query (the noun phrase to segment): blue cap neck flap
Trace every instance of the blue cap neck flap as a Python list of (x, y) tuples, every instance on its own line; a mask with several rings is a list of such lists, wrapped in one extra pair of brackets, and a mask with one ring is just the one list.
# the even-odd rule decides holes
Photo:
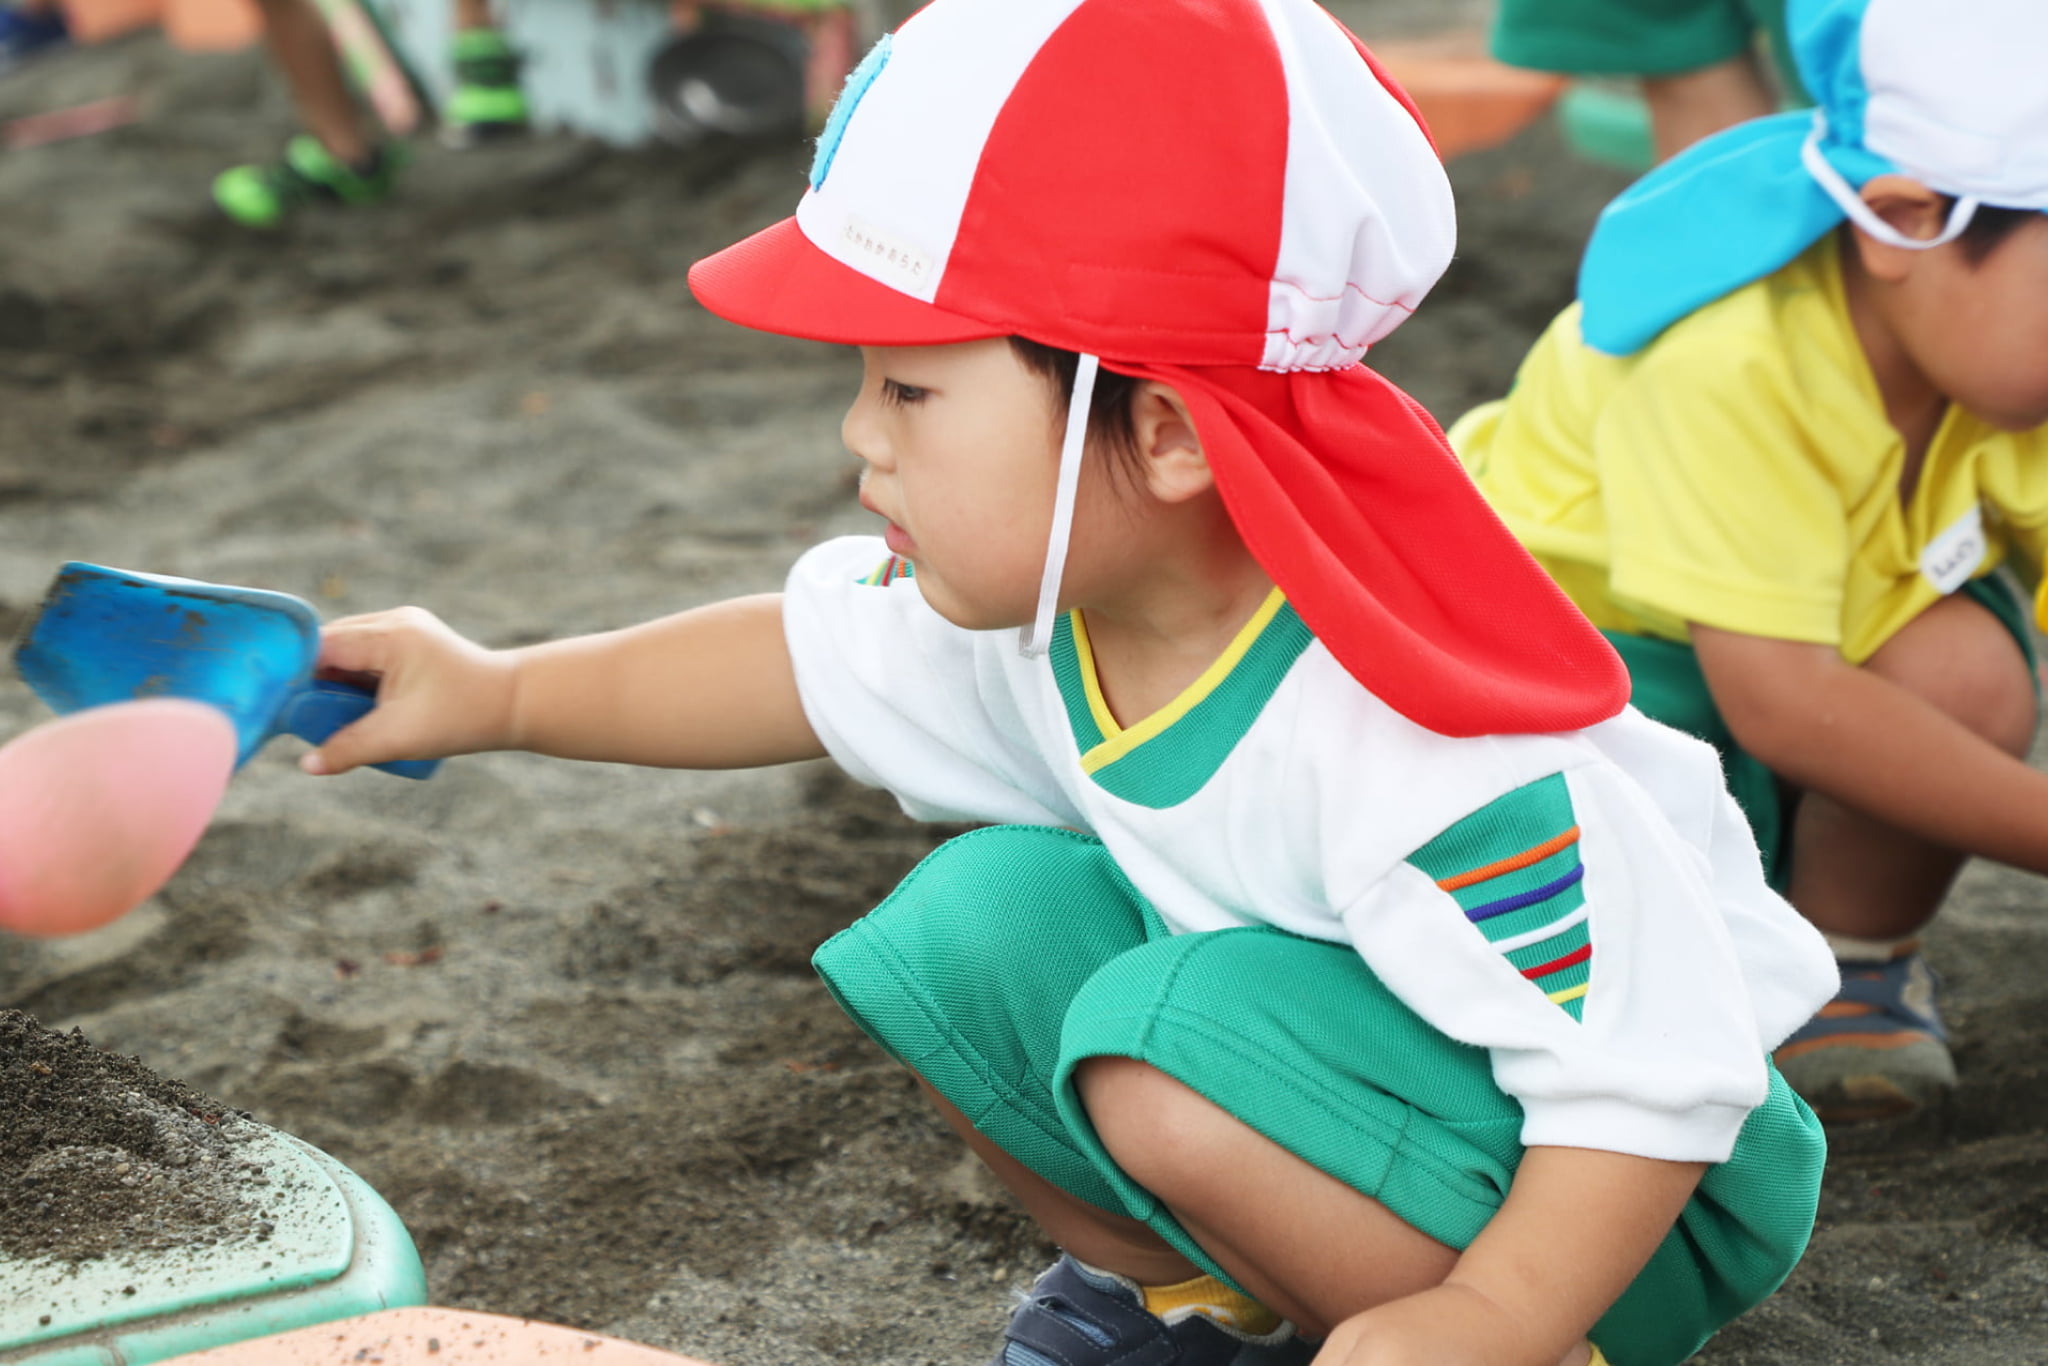
[(1820, 108), (1771, 116), (1736, 126), (1696, 144), (1642, 178), (1608, 206), (1596, 226), (1581, 267), (1582, 334), (1589, 345), (1614, 355), (1633, 354), (1681, 317), (1788, 264), (1846, 217), (1845, 212), (1801, 160), (1807, 143), (1852, 189), (1896, 167), (1861, 144), (1869, 95), (1859, 61), (1862, 20), (1871, 0), (1792, 0), (1790, 28), (1794, 57)]

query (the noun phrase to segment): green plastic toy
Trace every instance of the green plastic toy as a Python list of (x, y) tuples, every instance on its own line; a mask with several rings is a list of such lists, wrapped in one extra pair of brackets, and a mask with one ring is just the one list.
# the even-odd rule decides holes
[(264, 1208), (272, 1227), (267, 1235), (163, 1252), (119, 1254), (73, 1264), (49, 1258), (0, 1260), (0, 1362), (8, 1366), (133, 1366), (384, 1308), (425, 1304), (426, 1290), (421, 1262), (410, 1237), (394, 1212), (364, 1181), (331, 1157), (289, 1135), (264, 1127), (238, 1151), (265, 1168)]

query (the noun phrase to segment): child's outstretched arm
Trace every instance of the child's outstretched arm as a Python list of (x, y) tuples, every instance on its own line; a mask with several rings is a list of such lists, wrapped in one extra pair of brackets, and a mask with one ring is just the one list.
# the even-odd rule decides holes
[(2048, 776), (2018, 758), (2031, 734), (2032, 711), (2025, 696), (2029, 682), (2015, 657), (2002, 692), (2019, 696), (2016, 704), (1980, 681), (1990, 672), (1968, 656), (1968, 641), (1936, 641), (1925, 687), (1953, 694), (1929, 699), (1909, 681), (1896, 681), (1871, 665), (1849, 665), (1833, 647), (1695, 626), (1691, 633), (1701, 668), (1728, 727), (1741, 745), (1776, 774), (1936, 844), (2048, 874)]
[(1547, 1366), (1564, 1361), (1641, 1270), (1672, 1227), (1704, 1172), (1707, 1164), (1665, 1161), (1589, 1149), (1538, 1146), (1527, 1149), (1504, 1204), (1464, 1252), (1442, 1285), (1380, 1305), (1335, 1325), (1314, 1366)]
[(783, 632), (780, 594), (725, 601), (625, 629), (496, 652), (471, 643), (422, 608), (406, 608), (337, 620), (322, 632), (321, 671), (375, 680), (379, 703), (368, 716), (339, 732), (302, 762), (310, 773), (335, 773), (397, 758), (430, 758), (488, 750), (519, 749), (565, 758), (673, 767), (716, 768), (760, 766), (823, 756), (824, 750), (803, 713)]

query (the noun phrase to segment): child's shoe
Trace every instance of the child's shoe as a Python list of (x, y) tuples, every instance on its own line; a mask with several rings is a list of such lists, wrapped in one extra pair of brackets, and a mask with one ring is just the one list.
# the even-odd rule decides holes
[(0, 71), (4, 71), (26, 60), (32, 55), (68, 40), (69, 35), (61, 10), (54, 8), (41, 14), (0, 6)]
[(1938, 1101), (1956, 1086), (1957, 1076), (1934, 1002), (1937, 979), (1913, 946), (1886, 962), (1841, 962), (1843, 986), (1834, 1000), (1774, 1052), (1774, 1060), (1785, 1079), (1825, 1123), (1842, 1123), (1901, 1117)]
[(267, 166), (247, 165), (233, 167), (217, 176), (212, 190), (216, 201), (227, 215), (243, 225), (256, 228), (274, 227), (297, 208), (314, 203), (357, 205), (377, 203), (389, 197), (402, 159), (395, 147), (377, 148), (368, 167), (353, 167), (335, 156), (314, 136), (302, 134), (292, 138), (281, 161)]
[(442, 116), (446, 140), (458, 147), (524, 130), (528, 120), (528, 105), (519, 83), (520, 60), (500, 31), (492, 27), (458, 31), (454, 38), (451, 54), (456, 83)]
[(1163, 1318), (1144, 1309), (1144, 1291), (1131, 1280), (1082, 1265), (1064, 1254), (1034, 1285), (1012, 1312), (1003, 1347), (989, 1366), (1112, 1366), (1112, 1362), (1148, 1366), (1305, 1366), (1315, 1352), (1285, 1321), (1268, 1333), (1253, 1335), (1225, 1325), (1197, 1308), (1170, 1310)]

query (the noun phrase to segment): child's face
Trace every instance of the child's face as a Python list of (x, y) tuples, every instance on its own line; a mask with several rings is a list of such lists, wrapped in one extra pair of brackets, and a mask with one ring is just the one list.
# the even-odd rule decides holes
[[(866, 466), (861, 483), (861, 504), (889, 521), (886, 539), (892, 551), (914, 562), (919, 589), (936, 611), (958, 625), (975, 630), (1024, 625), (1032, 619), (1049, 536), (1063, 420), (1047, 381), (1026, 369), (1005, 338), (938, 346), (862, 349), (865, 371), (861, 390), (842, 422), (842, 438)], [(1083, 486), (1093, 482), (1084, 464)]]
[(1971, 263), (1958, 243), (1926, 253), (1927, 261), (1904, 282), (1893, 323), (1909, 354), (1942, 394), (1983, 420), (2006, 430), (2023, 431), (2048, 423), (2048, 215), (2036, 214), (2000, 241), (1982, 261)]

